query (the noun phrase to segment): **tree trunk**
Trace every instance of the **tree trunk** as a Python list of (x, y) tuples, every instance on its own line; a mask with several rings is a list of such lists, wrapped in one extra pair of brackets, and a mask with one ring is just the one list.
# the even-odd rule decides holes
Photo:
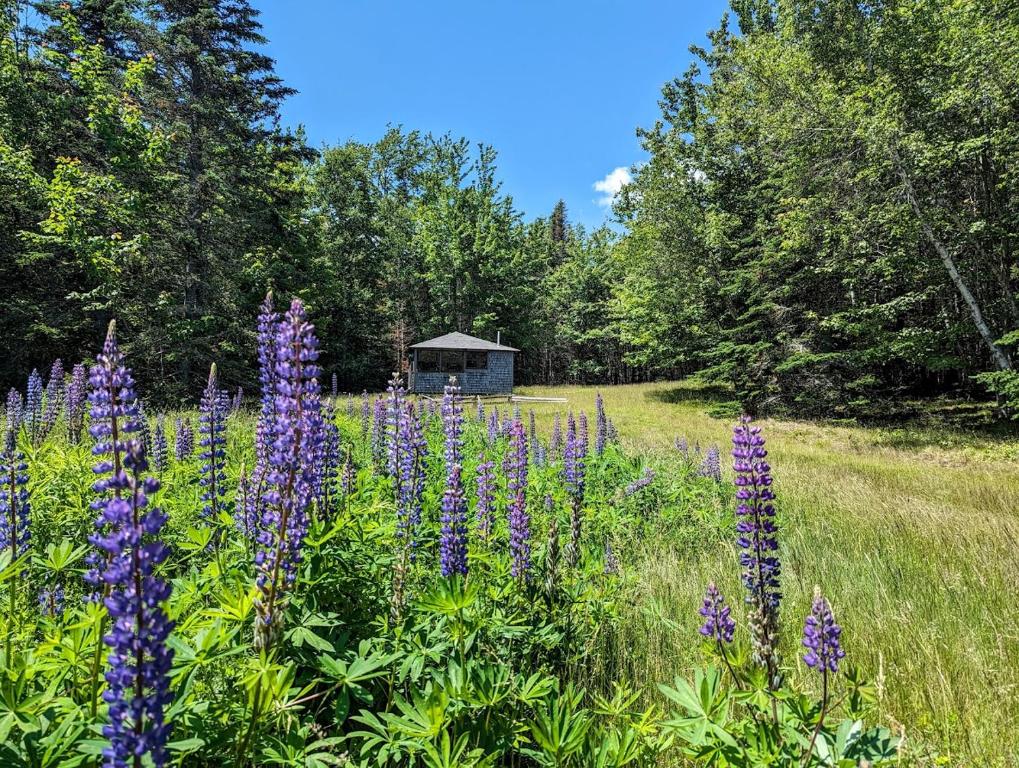
[(905, 169), (897, 150), (893, 147), (891, 151), (893, 162), (902, 182), (907, 199), (916, 216), (924, 235), (940, 258), (960, 296), (967, 306), (980, 336), (990, 351), (992, 359), (999, 370), (1012, 370), (1012, 363), (1009, 357), (995, 341), (995, 335), (991, 331), (975, 298), (963, 279), (956, 266), (953, 258), (947, 247), (937, 236), (922, 209), (911, 179)]

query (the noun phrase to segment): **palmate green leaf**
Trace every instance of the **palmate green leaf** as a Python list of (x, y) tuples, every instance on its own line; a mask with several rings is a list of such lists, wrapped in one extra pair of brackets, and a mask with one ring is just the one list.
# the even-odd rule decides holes
[(675, 679), (674, 688), (658, 685), (664, 695), (681, 706), (683, 711), (672, 715), (662, 724), (695, 749), (710, 748), (716, 743), (722, 747), (738, 747), (737, 741), (728, 729), (729, 717), (729, 695), (721, 686), (721, 676), (719, 670), (710, 667), (705, 670), (697, 670), (692, 684), (680, 678)]
[(415, 692), (410, 702), (402, 697), (396, 697), (395, 704), (401, 714), (397, 716), (390, 715), (391, 721), (404, 735), (417, 738), (434, 739), (443, 731), (448, 722), (447, 713), (450, 702), (448, 694), (442, 689), (436, 686), (428, 685), (423, 694)]
[(35, 555), (35, 564), (57, 575), (73, 570), (81, 570), (71, 568), (84, 557), (88, 550), (86, 546), (75, 546), (72, 541), (66, 539), (58, 543), (50, 543), (47, 547), (44, 555)]
[(411, 755), (419, 751), (418, 743), (414, 740), (406, 738), (393, 722), (392, 716), (384, 712), (380, 716), (363, 709), (353, 720), (366, 726), (368, 730), (353, 731), (348, 735), (347, 739), (359, 739), (362, 743), (360, 753), (362, 757), (371, 757), (371, 762), (379, 766), (388, 765), (391, 759), (395, 762), (406, 756)]
[[(422, 764), (428, 768), (475, 768), (482, 764), (483, 752), (480, 748), (469, 749), (469, 739), (467, 733), (461, 733), (453, 742), (448, 732), (444, 731), (436, 743), (427, 743), (423, 745)], [(484, 762), (490, 764), (489, 760)]]
[(534, 717), (529, 721), (530, 731), (533, 741), (540, 749), (545, 761), (553, 765), (560, 765), (564, 760), (578, 751), (583, 747), (588, 730), (592, 723), (590, 712), (579, 706), (582, 695), (569, 686), (561, 695), (552, 698), (542, 706), (537, 706)]
[(474, 604), (481, 590), (481, 585), (475, 580), (466, 580), (458, 576), (446, 579), (439, 579), (431, 590), (427, 592), (418, 600), (418, 604), (421, 609), (437, 613), (446, 616), (455, 616)]

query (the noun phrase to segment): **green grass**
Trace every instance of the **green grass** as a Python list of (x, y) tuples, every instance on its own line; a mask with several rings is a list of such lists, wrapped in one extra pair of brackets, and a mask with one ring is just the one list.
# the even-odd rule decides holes
[[(843, 625), (847, 654), (877, 686), (881, 720), (906, 736), (912, 746), (935, 753), (948, 765), (1003, 766), (1019, 763), (1019, 470), (1016, 439), (932, 423), (880, 428), (834, 426), (795, 421), (763, 420), (778, 499), (784, 570), (784, 657), (794, 676), (812, 683), (799, 662), (798, 639), (815, 584), (822, 586)], [(633, 577), (635, 597), (622, 624), (625, 672), (635, 681), (647, 684), (668, 680), (700, 663), (696, 612), (706, 582), (713, 579), (734, 597), (739, 591), (735, 548), (728, 539), (690, 555), (653, 540), (627, 559), (640, 563)], [(717, 403), (711, 394), (681, 382), (602, 388), (607, 410), (627, 447), (654, 453), (672, 451), (675, 436), (728, 449), (731, 421), (707, 415)], [(534, 407), (546, 429), (553, 412), (567, 408), (593, 411), (595, 388), (526, 388), (520, 394), (566, 396), (568, 404), (537, 403)]]

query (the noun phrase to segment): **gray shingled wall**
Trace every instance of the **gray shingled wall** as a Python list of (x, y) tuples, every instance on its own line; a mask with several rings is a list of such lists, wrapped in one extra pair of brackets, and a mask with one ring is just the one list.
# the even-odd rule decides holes
[[(488, 370), (466, 370), (456, 375), (463, 394), (507, 394), (513, 392), (513, 380), (514, 352), (490, 351), (488, 355)], [(441, 393), (448, 381), (450, 374), (414, 372), (413, 391), (417, 393)]]

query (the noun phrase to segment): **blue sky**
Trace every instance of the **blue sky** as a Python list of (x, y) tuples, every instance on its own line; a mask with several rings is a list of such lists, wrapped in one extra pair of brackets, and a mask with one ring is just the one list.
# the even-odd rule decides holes
[(376, 140), (390, 123), (434, 133), (448, 132), (493, 145), (499, 153), (499, 174), (505, 189), (528, 218), (547, 214), (561, 196), (566, 202), (572, 220), (594, 227), (610, 216), (606, 202), (631, 165), (644, 159), (634, 132), (638, 125), (650, 126), (659, 114), (657, 102), (663, 82), (682, 73), (690, 63), (689, 44), (706, 44), (705, 32), (716, 26), (727, 4), (721, 0), (651, 0), (567, 2), (560, 0), (506, 2), (327, 0), (252, 0), (262, 13), (268, 53), (276, 59), (279, 75), (300, 93), (283, 105), (284, 119), (290, 125), (304, 124), (312, 144)]

